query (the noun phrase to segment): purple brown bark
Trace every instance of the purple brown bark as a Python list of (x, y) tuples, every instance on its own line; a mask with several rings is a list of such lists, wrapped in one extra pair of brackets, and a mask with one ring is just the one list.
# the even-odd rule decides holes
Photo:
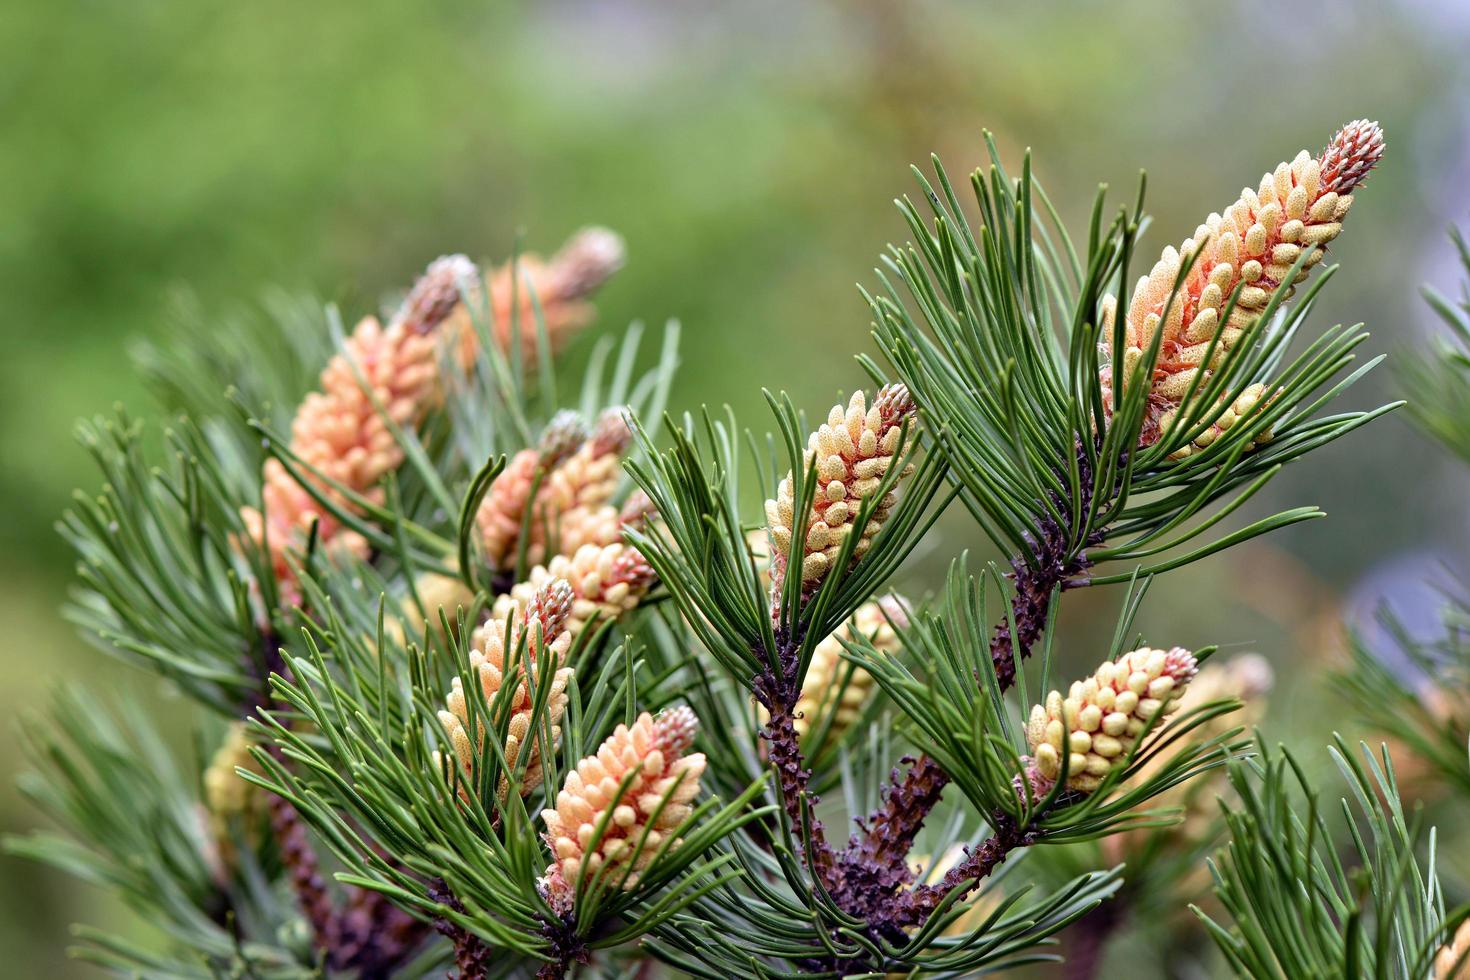
[[(846, 910), (869, 919), (885, 917), (899, 890), (912, 876), (905, 860), (929, 813), (938, 802), (950, 778), (932, 758), (922, 756), (912, 761), (901, 783), (895, 769), (880, 808), (858, 823), (862, 833), (853, 836), (837, 860), (845, 881), (840, 900)], [(990, 656), (1001, 692), (1015, 685), (1017, 657), (1024, 659), (1045, 632), (1054, 591), (1085, 585), (1089, 564), (1084, 550), (1072, 551), (1072, 531), (1047, 514), (1038, 521), (1037, 532), (1026, 536), (1031, 561), (1020, 555), (1010, 561), (1015, 588), (1009, 617), (996, 624), (991, 633)], [(1078, 450), (1082, 507), (1088, 507), (1094, 490), (1093, 475), (1085, 454)], [(1088, 547), (1099, 543), (1102, 535), (1096, 532), (1087, 541)], [(972, 872), (988, 874), (990, 867), (970, 866)]]
[(810, 850), (797, 849), (805, 854), (809, 869), (821, 878), (829, 889), (834, 888), (834, 855), (826, 839), (824, 827), (814, 814), (819, 798), (809, 791), (810, 770), (806, 767), (794, 721), (793, 706), (797, 698), (792, 685), (777, 680), (772, 672), (768, 671), (756, 680), (754, 689), (757, 700), (766, 708), (770, 719), (761, 732), (768, 745), (768, 760), (777, 775), (780, 797), (794, 832), (800, 835), (804, 820), (803, 809), (804, 802), (811, 841)]
[(915, 888), (904, 897), (892, 917), (894, 924), (903, 927), (915, 926), (927, 920), (946, 897), (956, 888), (963, 888), (963, 894), (967, 894), (996, 869), (1013, 850), (1027, 846), (1034, 842), (1034, 835), (1003, 813), (992, 815), (993, 833), (983, 844), (969, 853), (966, 859), (950, 870), (937, 885), (923, 885)]

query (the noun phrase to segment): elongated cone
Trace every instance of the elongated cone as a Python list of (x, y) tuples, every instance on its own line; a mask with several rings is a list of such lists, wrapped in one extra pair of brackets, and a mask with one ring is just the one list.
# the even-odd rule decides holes
[(546, 504), (552, 525), (550, 539), (533, 559), (544, 563), (549, 552), (572, 556), (585, 545), (607, 546), (621, 539), (622, 514), (611, 502), (620, 480), (623, 460), (633, 438), (625, 407), (606, 410), (599, 418), (588, 440), (570, 457), (550, 474), (547, 483)]
[[(523, 751), (529, 750), (524, 779), (518, 788), (523, 795), (540, 782), (542, 750), (540, 735), (533, 730), (534, 700), (530, 686), (547, 682), (551, 685), (546, 707), (553, 751), (560, 738), (560, 724), (568, 699), (567, 689), (574, 673), (571, 667), (559, 666), (549, 679), (543, 675), (543, 661), (554, 656), (558, 664), (564, 664), (572, 638), (565, 628), (573, 600), (571, 587), (563, 580), (552, 580), (543, 586), (524, 610), (514, 610), (505, 618), (490, 621), (475, 634), (476, 647), (469, 656), (472, 675), (478, 678), (490, 716), (477, 726), (478, 739), (483, 739), (487, 728), (496, 727), (509, 716), (504, 752), (507, 769), (513, 771)], [(455, 677), (446, 700), (446, 709), (437, 712), (467, 781), (471, 778), (475, 748), (468, 733), (470, 714), (461, 678)], [(508, 794), (509, 775), (502, 775), (497, 792), (502, 800)], [(514, 684), (513, 692), (498, 704), (496, 700), (508, 683)], [(461, 797), (468, 799), (467, 791), (461, 788)]]
[[(1304, 150), (1263, 177), (1257, 190), (1244, 189), (1237, 201), (1220, 213), (1212, 213), (1179, 248), (1167, 247), (1158, 263), (1137, 284), (1126, 314), (1123, 352), (1103, 371), (1104, 405), (1111, 411), (1116, 371), (1120, 365), (1125, 379), (1161, 333), (1160, 348), (1149, 392), (1150, 410), (1140, 440), (1147, 446), (1161, 437), (1197, 376), (1220, 368), (1234, 351), (1244, 332), (1264, 311), (1277, 287), (1286, 286), (1288, 296), (1325, 254), (1324, 248), (1339, 234), (1356, 190), (1383, 156), (1384, 136), (1377, 124), (1358, 119), (1338, 131), (1318, 158)], [(1111, 345), (1117, 301), (1108, 296), (1103, 305), (1104, 347)], [(1198, 255), (1175, 294), (1175, 284), (1189, 257)], [(1313, 249), (1294, 277), (1291, 268), (1307, 249)], [(1252, 411), (1269, 400), (1257, 392), (1250, 400)], [(1230, 297), (1239, 290), (1231, 314), (1222, 321)], [(1206, 364), (1211, 342), (1217, 339), (1215, 350)], [(1189, 455), (1188, 445), (1178, 455)]]
[[(893, 626), (904, 627), (908, 620), (908, 604), (897, 595), (889, 595), (859, 607), (851, 619), (838, 633), (826, 637), (816, 645), (796, 703), (794, 727), (803, 740), (825, 726), (827, 739), (840, 738), (860, 716), (874, 692), (875, 682), (871, 674), (843, 659), (844, 648), (839, 633), (850, 642), (865, 636), (880, 653), (894, 654), (900, 649), (900, 640)], [(841, 680), (851, 672), (844, 687)]]
[[(1251, 728), (1263, 718), (1274, 676), (1270, 663), (1258, 653), (1246, 653), (1227, 658), (1216, 657), (1205, 664), (1178, 700), (1177, 709), (1190, 710), (1223, 699), (1237, 699), (1242, 703), (1240, 709), (1208, 719), (1190, 731), (1193, 742), (1205, 742), (1238, 727)], [(1224, 789), (1225, 769), (1218, 768), (1155, 795), (1149, 806), (1158, 808), (1183, 807), (1183, 820), (1163, 830), (1187, 847), (1213, 831), (1218, 812), (1218, 798)], [(1132, 861), (1137, 847), (1153, 847), (1160, 828), (1141, 828), (1110, 835), (1099, 842), (1109, 862)], [(1196, 895), (1207, 892), (1208, 873), (1201, 873), (1181, 882), (1181, 887)], [(1145, 782), (1163, 767), (1167, 759), (1158, 755), (1141, 767), (1136, 778)]]
[(1433, 968), (1433, 980), (1470, 980), (1470, 920), (1461, 923), (1451, 941), (1439, 950), (1435, 957)]
[[(566, 777), (553, 809), (542, 810), (546, 840), (554, 858), (540, 882), (551, 905), (563, 914), (572, 911), (578, 881), (602, 873), (607, 886), (632, 890), (666, 842), (690, 816), (706, 763), (703, 753), (686, 754), (692, 746), (699, 722), (691, 709), (680, 706), (654, 717), (645, 712), (631, 726), (619, 725), (593, 756), (586, 757)], [(605, 817), (609, 817), (600, 838), (596, 830)], [(670, 851), (679, 844), (677, 838), (669, 846)]]
[(548, 581), (563, 580), (569, 583), (573, 595), (565, 630), (574, 640), (590, 623), (617, 617), (636, 608), (646, 596), (656, 581), (656, 574), (640, 552), (625, 543), (615, 543), (601, 547), (591, 544), (585, 545), (572, 556), (556, 555), (548, 565), (535, 567), (527, 580), (514, 586), (510, 592), (498, 598), (492, 610), (494, 618), (501, 618), (512, 609), (528, 602)]
[[(377, 503), (383, 500), (379, 480), (402, 463), (403, 454), (386, 419), (398, 427), (412, 427), (439, 396), (438, 351), (445, 335), (444, 321), (459, 301), (461, 284), (477, 275), (474, 265), (462, 255), (437, 259), (416, 284), (397, 315), (385, 329), (373, 316), (363, 319), (320, 375), (320, 390), (306, 395), (292, 423), (291, 452), (303, 462), (305, 477), (319, 494), (351, 510), (332, 482)], [(249, 538), (268, 547), (275, 575), (287, 603), (298, 599), (286, 550), (301, 547), (315, 521), (319, 545), (362, 557), (369, 547), (362, 537), (347, 530), (273, 457), (263, 466), (263, 512), (247, 507), (241, 512)]]
[(582, 419), (574, 411), (559, 412), (548, 424), (537, 447), (519, 451), (491, 484), (476, 514), (485, 559), (494, 569), (507, 568), (515, 562), (520, 548), (522, 532), (529, 514), (528, 560), (535, 562), (529, 550), (545, 541), (547, 524), (552, 518), (546, 491), (551, 473), (582, 447), (587, 435)]
[[(568, 340), (592, 321), (596, 312), (588, 299), (625, 263), (625, 247), (621, 236), (605, 228), (590, 227), (577, 232), (548, 260), (534, 254), (523, 255), (487, 273), (485, 284), (490, 296), (494, 338), (502, 351), (510, 351), (512, 337), (518, 333), (520, 354), (529, 362), (534, 362), (538, 351), (538, 311), (553, 354), (563, 348)], [(477, 343), (470, 310), (461, 307), (455, 316), (469, 345)]]
[(1087, 679), (1073, 683), (1066, 697), (1056, 690), (1049, 694), (1044, 705), (1033, 706), (1025, 734), (1033, 755), (1029, 773), (1034, 789), (1046, 789), (1061, 776), (1062, 753), (1068, 753), (1067, 789), (1084, 793), (1094, 792), (1107, 774), (1124, 763), (1151, 720), (1173, 713), (1183, 692), (1197, 672), (1196, 661), (1191, 652), (1177, 647), (1167, 651), (1144, 647), (1104, 663)]
[[(897, 452), (902, 423), (915, 412), (915, 404), (906, 386), (891, 383), (880, 390), (868, 408), (863, 391), (854, 392), (845, 410), (840, 404), (832, 409), (827, 422), (811, 435), (802, 465), (809, 467), (816, 461), (816, 486), (804, 541), (798, 551), (801, 558), (800, 574), (804, 593), (813, 593), (836, 561), (846, 538), (855, 532), (860, 536), (852, 555), (856, 561), (866, 553), (897, 499), (891, 491), (877, 504), (863, 528), (855, 527), (861, 507), (877, 494)], [(774, 614), (784, 582), (796, 519), (793, 481), (790, 474), (780, 483), (776, 499), (766, 501), (765, 509), (771, 545), (770, 573)]]

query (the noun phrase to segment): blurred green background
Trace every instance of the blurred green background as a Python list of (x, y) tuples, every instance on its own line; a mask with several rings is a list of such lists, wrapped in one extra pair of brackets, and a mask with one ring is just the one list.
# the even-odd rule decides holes
[[(1140, 167), (1149, 171), (1150, 251), (1181, 239), (1266, 170), (1358, 115), (1381, 120), (1389, 136), (1388, 160), (1360, 199), (1334, 255), (1345, 269), (1319, 307), (1317, 324), (1364, 320), (1374, 329), (1369, 356), (1420, 343), (1432, 325), (1416, 289), (1426, 279), (1453, 286), (1445, 227), (1470, 211), (1469, 15), (1460, 0), (1169, 3), (693, 2), (426, 3), (26, 0), (0, 5), (0, 293), (11, 307), (0, 323), (0, 644), (0, 715), (24, 712), (60, 677), (143, 691), (148, 681), (85, 648), (59, 617), (70, 561), (51, 525), (73, 489), (96, 479), (70, 434), (73, 418), (123, 403), (148, 408), (125, 353), (134, 340), (161, 334), (181, 288), (224, 322), (274, 286), (310, 291), (360, 316), (443, 251), (502, 258), (516, 239), (545, 250), (583, 223), (607, 223), (627, 236), (631, 261), (601, 299), (604, 326), (677, 317), (685, 324), (685, 361), (673, 405), (730, 402), (749, 422), (761, 422), (760, 387), (785, 388), (818, 413), (861, 379), (850, 354), (871, 349), (859, 292), (885, 242), (905, 237), (891, 199), (911, 189), (907, 165), (937, 150), (955, 172), (982, 162), (981, 128), (991, 128), (1011, 161), (1033, 146), (1039, 175), (1074, 228), (1084, 221), (1099, 180), (1130, 195)], [(1466, 543), (1465, 474), (1394, 416), (1284, 473), (1254, 509), (1317, 502), (1332, 515), (1167, 578), (1152, 595), (1140, 625), (1173, 643), (1262, 650), (1284, 675), (1268, 727), (1323, 742), (1334, 716), (1317, 683), (1338, 642), (1335, 624), (1385, 594), (1415, 595), (1418, 580)], [(7, 976), (84, 975), (63, 956), (70, 921), (125, 921), (97, 892), (35, 867), (0, 858), (0, 942)], [(1068, 601), (1062, 644), (1092, 663), (1091, 633), (1111, 627), (1118, 595), (1103, 589)], [(8, 730), (0, 745), (0, 829), (18, 829), (36, 818), (11, 787), (19, 756)], [(915, 572), (916, 589), (932, 585), (968, 526), (959, 518)], [(1386, 369), (1348, 394), (1354, 408), (1404, 394)]]

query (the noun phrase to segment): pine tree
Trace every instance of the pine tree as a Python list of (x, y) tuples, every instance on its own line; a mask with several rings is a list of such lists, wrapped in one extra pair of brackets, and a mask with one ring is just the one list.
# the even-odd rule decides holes
[[(1242, 702), (1263, 695), (1241, 662), (1135, 635), (1133, 620), (1153, 577), (1322, 513), (1306, 504), (1222, 533), (1218, 527), (1284, 467), (1397, 407), (1324, 415), (1322, 409), (1377, 363), (1353, 366), (1361, 328), (1309, 329), (1314, 301), (1335, 270), (1321, 261), (1384, 146), (1378, 126), (1356, 121), (1245, 190), (1126, 292), (1143, 222), (1143, 189), (1111, 218), (1100, 190), (1084, 240), (1069, 237), (1026, 160), (1016, 178), (999, 161), (970, 175), (979, 221), (972, 227), (942, 166), (900, 205), (913, 241), (889, 251), (868, 293), (878, 357), (858, 357), (873, 382), (812, 421), (785, 395), (770, 392), (771, 432), (745, 429), (728, 410), (668, 411), (679, 329), (667, 326), (652, 367), (640, 372), (641, 329), (598, 338), (581, 382), (569, 392), (556, 356), (592, 319), (591, 297), (623, 260), (615, 234), (585, 230), (547, 261), (525, 255), (485, 272), (461, 255), (435, 261), (390, 314), (346, 328), (293, 305), (227, 337), (169, 343), (141, 359), (169, 418), (159, 429), (121, 414), (79, 428), (104, 477), (61, 521), (80, 571), (71, 617), (102, 649), (139, 665), (199, 709), (199, 752), (169, 745), (142, 711), (71, 691), (26, 728), (37, 770), (26, 788), (60, 829), (9, 841), (9, 847), (114, 889), (167, 937), (161, 951), (82, 928), (79, 954), (119, 973), (170, 976), (640, 976), (653, 964), (689, 976), (966, 976), (1057, 956), (1058, 935), (1142, 881), (1178, 882), (1213, 840), (1195, 789), (1226, 773), (1238, 801), (1215, 881), (1233, 926), (1210, 926), (1236, 970), (1272, 977), (1259, 946), (1273, 934), (1249, 927), (1297, 901), (1337, 917), (1350, 881), (1323, 852), (1315, 809), (1273, 837), (1293, 770), (1277, 753), (1244, 737)], [(1380, 900), (1374, 962), (1427, 963), (1451, 941), (1432, 870), (1421, 872), (1389, 765), (1338, 754), (1372, 836), (1359, 855)], [(897, 597), (890, 581), (944, 510), (958, 504), (1008, 560), (977, 566), (961, 554), (931, 597)], [(1087, 678), (1061, 679), (1052, 664), (1057, 609), (1068, 591), (1123, 585), (1113, 636), (1073, 639), (1099, 667)], [(1311, 970), (1362, 966), (1368, 926), (1348, 920), (1335, 947), (1324, 927), (1301, 955)], [(1323, 884), (1305, 899), (1264, 882), (1285, 866)], [(1121, 856), (1157, 855), (1136, 874)]]

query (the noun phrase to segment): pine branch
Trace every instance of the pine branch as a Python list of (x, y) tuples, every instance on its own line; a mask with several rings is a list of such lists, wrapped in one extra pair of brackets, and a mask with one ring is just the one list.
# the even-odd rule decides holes
[(789, 683), (778, 682), (773, 673), (767, 672), (759, 677), (753, 686), (757, 700), (766, 708), (771, 718), (761, 733), (768, 747), (770, 765), (777, 775), (779, 790), (793, 834), (800, 838), (809, 837), (810, 845), (798, 848), (798, 852), (804, 854), (810, 870), (824, 881), (829, 889), (834, 887), (834, 855), (826, 839), (823, 823), (814, 816), (819, 798), (809, 790), (811, 771), (806, 765), (792, 710), (796, 700)]
[[(494, 952), (471, 932), (447, 919), (438, 916), (434, 921), (434, 929), (449, 939), (453, 945), (456, 965), (459, 971), (460, 980), (482, 980), (489, 975), (489, 966)], [(428, 898), (459, 913), (464, 913), (464, 906), (441, 878), (429, 885)]]
[(890, 915), (891, 924), (901, 929), (923, 923), (955, 889), (963, 887), (962, 896), (972, 890), (996, 870), (1014, 850), (1030, 846), (1038, 837), (1005, 813), (992, 814), (992, 834), (985, 842), (968, 853), (967, 858), (948, 871), (938, 885), (920, 885), (904, 896)]
[(897, 767), (891, 772), (889, 785), (884, 789), (884, 805), (858, 824), (861, 832), (853, 835), (839, 860), (844, 886), (836, 897), (844, 908), (866, 917), (877, 912), (879, 906), (913, 877), (906, 860), (928, 815), (938, 801), (950, 778), (931, 756), (921, 755), (900, 760), (910, 766), (906, 776), (900, 783)]
[[(999, 691), (1004, 692), (1015, 684), (1017, 659), (1027, 658), (1048, 624), (1052, 598), (1058, 591), (1087, 584), (1083, 576), (1089, 564), (1085, 551), (1070, 549), (1074, 531), (1047, 515), (1039, 523), (1038, 534), (1028, 536), (1029, 550), (1011, 559), (1014, 592), (1011, 601), (1011, 616), (996, 623), (991, 632), (990, 657)], [(854, 835), (840, 862), (854, 868), (861, 879), (870, 882), (874, 893), (885, 887), (888, 892), (908, 880), (907, 855), (930, 810), (937, 804), (950, 776), (931, 758), (924, 756), (911, 763), (903, 782), (898, 784), (896, 769), (885, 793), (885, 805), (859, 824), (867, 830), (861, 837)], [(1090, 506), (1094, 484), (1089, 457), (1078, 447), (1077, 459), (1083, 508)], [(1091, 545), (1100, 542), (1100, 532), (1089, 538)]]

